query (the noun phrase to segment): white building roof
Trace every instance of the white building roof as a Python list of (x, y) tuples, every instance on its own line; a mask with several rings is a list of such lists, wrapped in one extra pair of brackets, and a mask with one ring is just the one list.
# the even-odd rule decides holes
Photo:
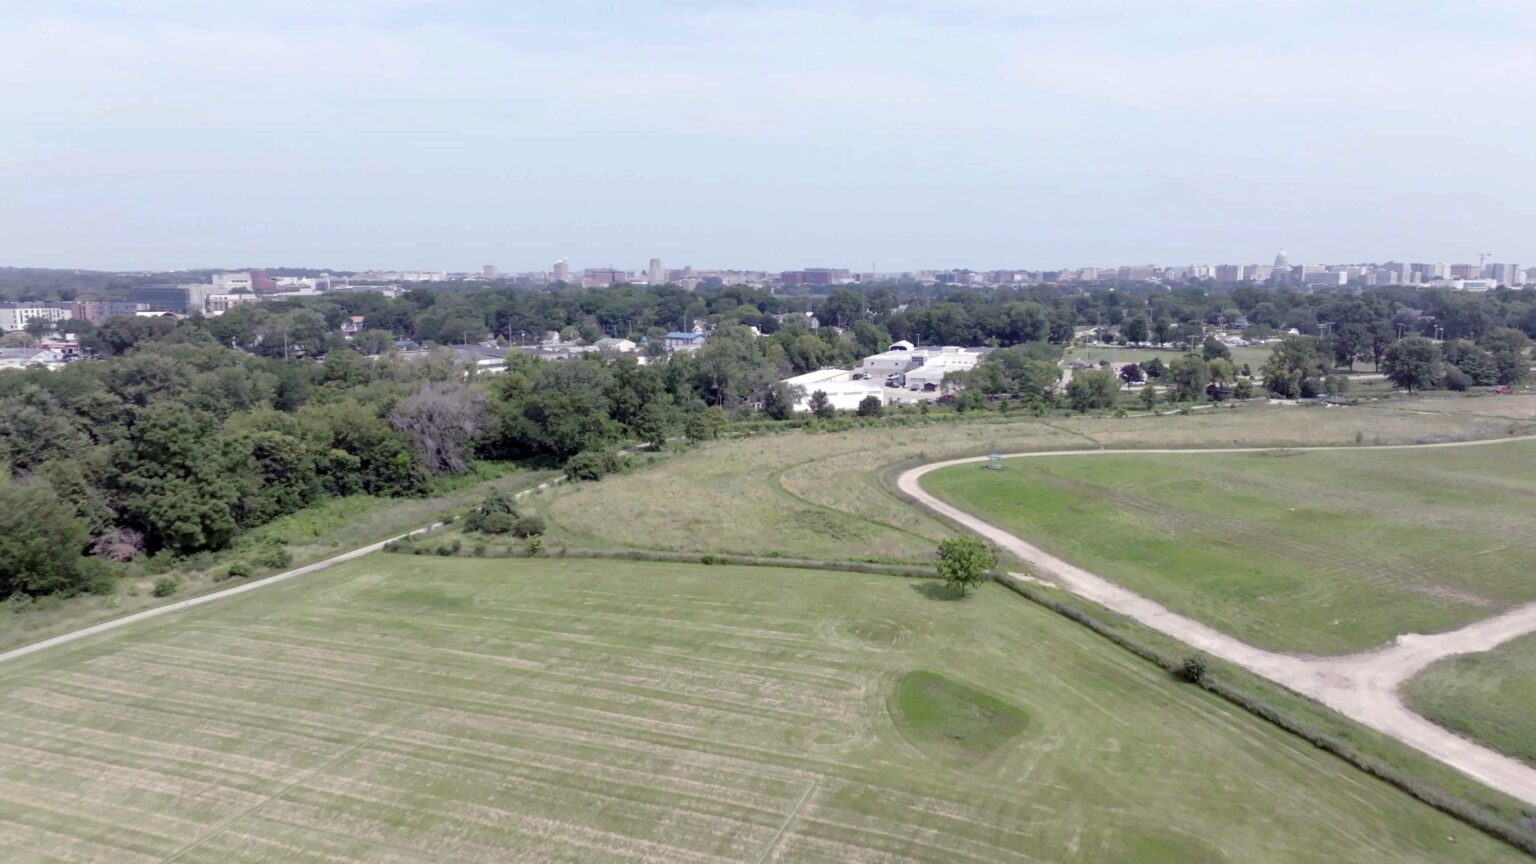
[(850, 380), (851, 374), (849, 370), (832, 368), (814, 371), (790, 378), (783, 381), (786, 385), (806, 387), (834, 382)]

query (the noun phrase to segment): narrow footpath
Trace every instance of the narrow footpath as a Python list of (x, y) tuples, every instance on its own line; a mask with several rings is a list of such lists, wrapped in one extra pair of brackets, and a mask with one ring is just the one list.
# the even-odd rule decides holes
[[(927, 509), (998, 545), (1032, 567), (1034, 574), (1099, 605), (1114, 610), (1205, 653), (1233, 663), (1309, 697), (1366, 726), (1398, 740), (1502, 792), (1536, 807), (1536, 768), (1460, 736), (1411, 711), (1398, 693), (1400, 685), (1440, 659), (1458, 654), (1482, 652), (1536, 630), (1536, 602), (1456, 630), (1432, 635), (1403, 634), (1388, 646), (1368, 652), (1332, 657), (1312, 657), (1274, 652), (1252, 646), (1050, 554), (1024, 540), (930, 494), (919, 483), (925, 474), (948, 466), (986, 462), (986, 456), (933, 463), (908, 470), (898, 477), (897, 487)], [(1098, 455), (1192, 454), (1267, 452), (1276, 448), (1218, 448), (1214, 449), (1082, 450), (1008, 454), (1005, 458), (1075, 457), (1088, 458)], [(1491, 440), (1418, 445), (1388, 445), (1361, 449), (1419, 449), (1441, 447), (1489, 446), (1534, 439), (1534, 435)], [(1314, 451), (1342, 449), (1335, 447), (1301, 447), (1285, 449)]]

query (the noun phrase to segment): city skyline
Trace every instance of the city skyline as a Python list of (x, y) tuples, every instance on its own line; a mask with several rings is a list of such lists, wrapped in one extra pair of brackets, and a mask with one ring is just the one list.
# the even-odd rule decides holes
[(1438, 10), (1384, 2), (1298, 2), (966, 0), (946, 4), (755, 2), (723, 9), (704, 3), (559, 4), (333, 0), (195, 4), (172, 0), (18, 0), (0, 26), (0, 118), (13, 133), (1, 141), (0, 260), (27, 266), (157, 269), (228, 260), (328, 261), (332, 266), (455, 269), (494, 259), (517, 269), (546, 266), (553, 250), (575, 262), (716, 261), (767, 271), (818, 261), (901, 272), (965, 261), (969, 267), (1060, 266), (1066, 261), (1270, 261), (1277, 241), (1321, 261), (1424, 258), (1451, 261), (1485, 249), (1521, 261), (1536, 230), (1536, 186), (1523, 145), (1536, 119), (1510, 108), (1536, 100), (1536, 9), (1503, 0), (1477, 0)]

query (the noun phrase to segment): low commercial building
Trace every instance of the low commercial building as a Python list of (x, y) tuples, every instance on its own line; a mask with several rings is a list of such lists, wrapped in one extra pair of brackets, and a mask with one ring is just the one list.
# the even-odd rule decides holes
[(918, 390), (938, 389), (945, 374), (973, 369), (993, 348), (965, 348), (957, 346), (929, 347), (915, 347), (909, 342), (901, 341), (890, 345), (887, 351), (866, 358), (861, 366), (861, 376), (875, 381)]
[(0, 348), (0, 369), (22, 369), (40, 367), (52, 370), (61, 367), (64, 361), (60, 351), (43, 348)]
[(237, 305), (257, 303), (265, 299), (260, 295), (253, 293), (239, 293), (235, 294), (215, 294), (205, 297), (203, 310), (207, 315), (214, 316), (220, 315)]
[(110, 318), (117, 317), (134, 317), (139, 310), (138, 304), (124, 301), (75, 301), (72, 305), (71, 317), (89, 322), (94, 325), (98, 325)]
[(783, 380), (796, 395), (794, 411), (805, 412), (811, 410), (809, 403), (811, 396), (818, 391), (825, 393), (832, 407), (838, 410), (856, 410), (861, 402), (869, 396), (877, 396), (884, 405), (886, 401), (886, 389), (880, 382), (867, 379), (853, 379), (854, 371), (841, 369), (824, 369)]
[(706, 338), (703, 334), (688, 332), (674, 331), (665, 335), (665, 347), (670, 350), (695, 350), (702, 346)]

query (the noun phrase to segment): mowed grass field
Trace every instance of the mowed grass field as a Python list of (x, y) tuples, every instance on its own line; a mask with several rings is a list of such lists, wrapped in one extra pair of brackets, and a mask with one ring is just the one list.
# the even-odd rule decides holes
[(348, 864), (352, 862), (976, 862), (1487, 862), (1523, 860), (1517, 853), (1110, 645), (1078, 626), (989, 585), (962, 603), (930, 600), (915, 582), (863, 574), (585, 561), (494, 561), (374, 555), (335, 569), (30, 656), (0, 670), (0, 844), (7, 862)]
[(1489, 746), (1536, 765), (1536, 640), (1536, 634), (1511, 641), (1489, 652), (1451, 657), (1437, 663), (1405, 684), (1402, 691), (1414, 710), (1442, 725)]
[(832, 560), (926, 561), (951, 529), (889, 491), (884, 475), (891, 466), (997, 452), (1109, 448), (1390, 444), (1469, 440), (1536, 431), (1536, 397), (1428, 398), (1357, 407), (1245, 405), (1161, 416), (1036, 418), (861, 429), (832, 434), (790, 433), (711, 442), (673, 455), (651, 469), (537, 495), (529, 502), (549, 523), (548, 543), (583, 547), (774, 555)]
[(1448, 631), (1536, 598), (1529, 565), (1536, 559), (1536, 535), (1530, 531), (1530, 503), (1536, 495), (1536, 441), (1517, 441), (1480, 446), (1399, 450), (1344, 449), (1330, 452), (1074, 456), (1009, 460), (1001, 472), (963, 464), (925, 476), (925, 488), (1051, 552), (1253, 644), (1272, 649), (1317, 653), (1350, 652), (1386, 643), (1399, 633)]

